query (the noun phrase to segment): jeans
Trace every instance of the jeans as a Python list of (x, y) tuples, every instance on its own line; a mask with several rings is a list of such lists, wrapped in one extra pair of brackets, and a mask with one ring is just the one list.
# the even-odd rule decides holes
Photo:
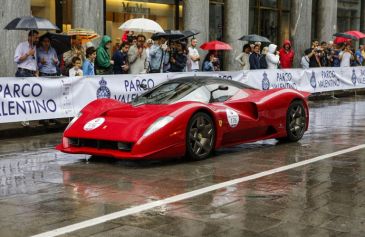
[(16, 72), (15, 76), (18, 77), (34, 77), (35, 75), (33, 71), (32, 73), (32, 71), (20, 68), (18, 68), (18, 70)]

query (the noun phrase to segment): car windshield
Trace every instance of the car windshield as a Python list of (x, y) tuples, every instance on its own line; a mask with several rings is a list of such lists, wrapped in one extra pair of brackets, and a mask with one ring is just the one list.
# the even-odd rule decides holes
[(148, 92), (136, 98), (131, 104), (135, 106), (145, 104), (170, 104), (178, 102), (187, 101), (196, 101), (206, 103), (208, 103), (210, 99), (210, 93), (208, 89), (204, 86), (194, 83), (188, 81), (184, 82), (175, 82), (167, 83), (163, 84)]

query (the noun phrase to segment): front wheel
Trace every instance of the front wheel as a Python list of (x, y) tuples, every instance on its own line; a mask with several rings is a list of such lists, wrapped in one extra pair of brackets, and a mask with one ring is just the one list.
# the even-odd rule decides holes
[(189, 121), (186, 133), (186, 143), (187, 157), (192, 160), (199, 160), (204, 159), (210, 156), (214, 150), (215, 138), (215, 127), (212, 118), (207, 114), (203, 112), (199, 112), (195, 114)]
[(287, 111), (286, 120), (286, 126), (287, 136), (283, 139), (290, 142), (294, 142), (300, 140), (303, 136), (307, 125), (306, 112), (302, 101), (293, 101), (290, 105)]

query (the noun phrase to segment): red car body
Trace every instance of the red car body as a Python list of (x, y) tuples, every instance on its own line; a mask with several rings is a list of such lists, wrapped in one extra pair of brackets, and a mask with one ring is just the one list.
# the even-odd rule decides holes
[[(307, 100), (309, 93), (288, 89), (275, 89), (264, 91), (251, 88), (244, 88), (238, 90), (225, 101), (215, 101), (207, 103), (196, 101), (184, 101), (168, 104), (147, 104), (137, 105), (129, 104), (110, 99), (99, 99), (92, 102), (82, 109), (82, 115), (64, 132), (62, 142), (56, 148), (62, 152), (114, 157), (120, 159), (161, 159), (175, 157), (183, 157), (186, 153), (188, 121), (198, 112), (203, 112), (211, 116), (215, 129), (214, 149), (243, 143), (275, 138), (281, 138), (287, 136), (286, 121), (288, 108), (293, 101), (302, 101), (305, 111), (305, 130), (307, 130), (309, 118)], [(156, 131), (147, 136), (143, 135), (149, 127), (160, 118), (168, 115), (174, 119)], [(85, 129), (88, 123), (98, 117), (101, 124), (96, 128), (91, 130)], [(225, 84), (229, 85), (239, 83), (220, 79), (214, 79), (208, 78), (209, 83)], [(233, 110), (233, 123), (230, 119), (229, 114)], [(204, 83), (204, 78), (198, 78), (200, 83)], [(177, 80), (170, 80), (169, 83)]]

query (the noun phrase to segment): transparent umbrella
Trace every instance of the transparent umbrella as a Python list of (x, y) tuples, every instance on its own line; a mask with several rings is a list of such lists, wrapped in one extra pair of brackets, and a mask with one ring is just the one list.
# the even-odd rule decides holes
[(164, 31), (160, 25), (156, 22), (152, 20), (144, 18), (134, 18), (136, 19), (131, 19), (123, 23), (119, 28), (120, 29), (124, 31), (147, 32), (150, 33), (156, 33), (161, 32), (163, 33)]
[(22, 17), (19, 17), (14, 19), (6, 25), (4, 29), (11, 30), (60, 30), (57, 26), (52, 23), (47, 19), (38, 17), (30, 16), (26, 16)]

